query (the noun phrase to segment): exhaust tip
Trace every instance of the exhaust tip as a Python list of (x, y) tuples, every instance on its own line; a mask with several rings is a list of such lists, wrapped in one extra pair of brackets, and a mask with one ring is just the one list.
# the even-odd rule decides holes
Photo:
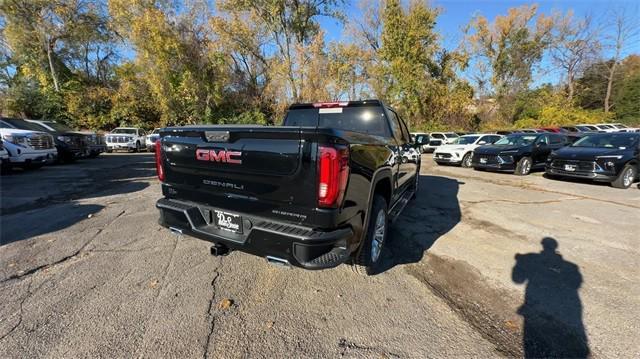
[(266, 261), (270, 264), (281, 267), (286, 268), (291, 268), (291, 265), (288, 260), (283, 259), (281, 258), (270, 256), (266, 256)]

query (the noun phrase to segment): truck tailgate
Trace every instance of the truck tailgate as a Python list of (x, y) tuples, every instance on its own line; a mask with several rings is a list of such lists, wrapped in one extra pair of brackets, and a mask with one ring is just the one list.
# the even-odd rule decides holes
[[(163, 161), (165, 169), (165, 184), (173, 188), (174, 193), (180, 191), (179, 199), (188, 199), (211, 206), (234, 210), (249, 211), (257, 215), (261, 213), (273, 215), (274, 211), (301, 208), (311, 209), (316, 207), (316, 192), (315, 165), (311, 158), (313, 149), (311, 141), (303, 141), (300, 127), (286, 127), (202, 126), (193, 127), (167, 128), (161, 132)], [(300, 222), (302, 217), (292, 216), (289, 220), (293, 222)], [(165, 195), (171, 196), (171, 191)]]

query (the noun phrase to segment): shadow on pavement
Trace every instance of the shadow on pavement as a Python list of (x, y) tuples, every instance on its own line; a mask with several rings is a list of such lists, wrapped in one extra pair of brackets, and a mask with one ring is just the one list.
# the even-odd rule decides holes
[(44, 213), (33, 213), (21, 214), (19, 218), (12, 216), (8, 218), (5, 216), (0, 217), (0, 246), (48, 233), (57, 231), (68, 227), (88, 217), (88, 215), (98, 213), (105, 206), (92, 204), (82, 205), (71, 203), (66, 203), (61, 205), (52, 207)]
[(445, 177), (426, 175), (420, 175), (418, 195), (405, 209), (393, 224), (384, 248), (380, 273), (399, 265), (419, 262), (423, 258), (424, 254), (440, 237), (448, 232), (461, 221), (461, 212), (458, 200), (459, 185), (464, 183)]
[(546, 237), (542, 241), (543, 250), (538, 253), (516, 254), (516, 262), (512, 271), (512, 281), (519, 284), (526, 283), (525, 300), (517, 313), (523, 317), (523, 345), (525, 358), (555, 357), (576, 358), (585, 358), (589, 356), (590, 351), (582, 317), (582, 305), (578, 291), (583, 281), (579, 268), (576, 264), (565, 260), (557, 251), (558, 243), (554, 238)]
[(54, 169), (46, 168), (37, 171), (21, 173), (3, 177), (0, 187), (2, 194), (0, 210), (0, 245), (3, 245), (36, 236), (64, 229), (101, 210), (104, 206), (96, 204), (78, 204), (77, 200), (103, 197), (137, 192), (149, 187), (148, 178), (156, 175), (155, 164), (152, 156), (116, 156), (100, 159), (102, 163), (98, 163), (97, 159), (68, 166), (58, 166)]

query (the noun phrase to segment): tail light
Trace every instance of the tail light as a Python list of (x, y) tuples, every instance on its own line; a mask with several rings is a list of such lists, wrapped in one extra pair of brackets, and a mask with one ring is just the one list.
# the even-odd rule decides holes
[(162, 148), (161, 139), (158, 139), (155, 143), (155, 157), (157, 174), (158, 178), (160, 181), (164, 181), (165, 177), (164, 168), (163, 169), (162, 158)]
[(336, 207), (342, 202), (347, 183), (349, 171), (349, 152), (348, 147), (339, 147), (319, 146), (318, 159), (318, 203), (319, 207)]

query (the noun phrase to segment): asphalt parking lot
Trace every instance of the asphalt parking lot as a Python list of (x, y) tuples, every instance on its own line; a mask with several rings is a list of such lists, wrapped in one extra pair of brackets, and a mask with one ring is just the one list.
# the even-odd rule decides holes
[(565, 182), (546, 179), (539, 172), (526, 177), (476, 171), (450, 166), (434, 166), (430, 155), (423, 155), (421, 193), (394, 225), (385, 254), (385, 272), (373, 277), (358, 276), (346, 266), (320, 272), (272, 267), (262, 258), (235, 252), (225, 257), (211, 257), (207, 242), (174, 235), (157, 225), (155, 202), (160, 195), (152, 154), (106, 154), (97, 159), (1, 176), (0, 227), (0, 358), (27, 357), (324, 357), (389, 358), (535, 356), (639, 357), (640, 306), (640, 189), (619, 190), (585, 182)]

